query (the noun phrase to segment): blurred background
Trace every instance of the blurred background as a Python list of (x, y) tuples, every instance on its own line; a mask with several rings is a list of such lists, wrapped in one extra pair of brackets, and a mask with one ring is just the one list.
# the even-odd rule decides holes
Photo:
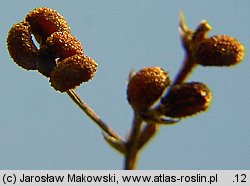
[(179, 124), (171, 126), (162, 126), (159, 133), (141, 152), (138, 163), (138, 169), (250, 169), (250, 126), (249, 122), (250, 106), (249, 96), (250, 92), (249, 82), (250, 74), (250, 65), (248, 56), (250, 27), (249, 14), (250, 1), (246, 0), (235, 1), (231, 0), (209, 1), (191, 0), (178, 1), (170, 0), (128, 0), (124, 1), (110, 0), (86, 0), (82, 1), (58, 0), (51, 1), (27, 0), (21, 2), (17, 0), (0, 1), (0, 43), (1, 47), (0, 72), (0, 169), (123, 169), (123, 156), (112, 149), (105, 142), (98, 127), (73, 103), (65, 93), (56, 92), (50, 85), (49, 80), (34, 71), (27, 71), (17, 66), (10, 57), (6, 48), (6, 38), (8, 31), (13, 24), (22, 20), (28, 12), (35, 8), (44, 6), (55, 9), (64, 16), (71, 28), (71, 32), (83, 44), (85, 53), (94, 59), (99, 65), (95, 78), (88, 83), (81, 85), (76, 91), (86, 103), (90, 105), (102, 118), (107, 123), (124, 138), (131, 127), (132, 110), (126, 99), (126, 89), (128, 73), (132, 68), (137, 71), (146, 66), (160, 66), (167, 71), (172, 79), (178, 71), (184, 56), (184, 52), (181, 46), (178, 32), (179, 16), (180, 9), (184, 12), (188, 26), (194, 29), (202, 19), (206, 19), (213, 28), (209, 35), (222, 34), (227, 34), (236, 38), (245, 45), (246, 53), (244, 60), (240, 65), (230, 68), (210, 68), (198, 67), (190, 76), (189, 81), (202, 81), (210, 88), (213, 94), (212, 103), (208, 111), (182, 120)]

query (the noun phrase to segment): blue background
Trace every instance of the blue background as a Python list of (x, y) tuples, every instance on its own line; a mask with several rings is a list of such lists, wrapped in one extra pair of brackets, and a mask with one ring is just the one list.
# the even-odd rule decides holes
[(184, 56), (178, 33), (179, 14), (180, 10), (184, 11), (187, 23), (191, 28), (195, 28), (202, 19), (206, 19), (213, 28), (210, 35), (219, 34), (226, 34), (235, 37), (245, 45), (246, 53), (244, 61), (238, 66), (231, 68), (211, 68), (197, 67), (188, 80), (199, 80), (208, 85), (213, 94), (213, 100), (209, 110), (194, 117), (186, 118), (176, 125), (170, 127), (162, 126), (157, 136), (142, 151), (138, 164), (138, 169), (250, 169), (250, 125), (249, 121), (250, 107), (249, 96), (250, 92), (249, 83), (250, 65), (248, 56), (250, 28), (250, 18), (249, 13), (250, 1), (246, 0), (235, 1), (231, 0), (209, 1), (191, 0), (178, 1), (172, 0), (83, 0), (60, 0), (48, 1), (28, 0), (24, 1), (12, 0), (0, 0), (0, 43), (1, 47), (0, 76), (0, 169), (123, 169), (123, 157), (108, 146), (103, 139), (99, 129), (70, 99), (67, 95), (54, 91), (47, 79), (36, 72), (24, 70), (16, 65), (9, 56), (6, 47), (6, 38), (9, 28), (15, 23), (21, 21), (28, 12), (37, 7), (46, 6), (55, 9), (66, 18), (72, 32), (84, 46), (85, 54), (93, 58), (99, 65), (95, 78), (91, 82), (81, 85), (76, 91), (111, 127), (124, 137), (131, 126), (132, 110), (126, 99), (126, 88), (128, 73), (133, 67), (136, 71), (145, 66), (160, 66), (169, 72), (170, 78), (174, 77), (180, 66)]

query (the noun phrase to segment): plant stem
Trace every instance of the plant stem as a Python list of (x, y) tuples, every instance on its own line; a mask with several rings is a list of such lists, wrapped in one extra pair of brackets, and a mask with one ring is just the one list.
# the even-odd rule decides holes
[(144, 147), (152, 138), (153, 137), (156, 135), (159, 129), (160, 125), (155, 123), (147, 123), (140, 133), (140, 135), (138, 141), (138, 149), (140, 149)]
[(193, 61), (191, 57), (188, 57), (191, 55), (186, 55), (184, 60), (182, 66), (176, 76), (176, 78), (175, 78), (173, 83), (172, 86), (179, 84), (185, 81), (185, 80), (195, 67), (196, 65)]
[(136, 164), (138, 152), (139, 151), (138, 144), (138, 137), (139, 135), (142, 122), (142, 120), (139, 115), (135, 113), (134, 116), (132, 127), (132, 132), (131, 130), (129, 138), (127, 141), (126, 146), (127, 148), (125, 156), (125, 165), (124, 169), (127, 170), (133, 170), (136, 168)]
[(74, 101), (75, 104), (79, 106), (81, 110), (91, 118), (102, 130), (111, 136), (117, 139), (118, 140), (122, 140), (120, 136), (114, 132), (114, 130), (108, 126), (105, 122), (101, 120), (99, 116), (85, 103), (82, 101), (80, 97), (76, 94), (74, 90), (73, 91), (72, 89), (67, 91), (68, 96)]
[[(125, 161), (125, 169), (127, 170), (131, 170), (136, 168), (136, 162), (138, 153), (141, 148), (156, 134), (158, 130), (156, 129), (158, 128), (155, 123), (154, 125), (153, 123), (146, 126), (145, 130), (140, 131), (141, 129), (142, 119), (139, 115), (135, 113), (131, 132), (128, 140), (126, 144), (126, 148)], [(172, 85), (172, 87), (177, 84), (182, 83), (188, 76), (192, 71), (192, 69), (197, 65), (193, 62), (192, 58), (187, 55), (184, 60), (181, 68), (177, 74), (177, 75)], [(159, 111), (161, 114), (161, 105), (160, 105), (154, 109), (156, 110), (154, 111)], [(169, 90), (170, 91), (171, 87)]]

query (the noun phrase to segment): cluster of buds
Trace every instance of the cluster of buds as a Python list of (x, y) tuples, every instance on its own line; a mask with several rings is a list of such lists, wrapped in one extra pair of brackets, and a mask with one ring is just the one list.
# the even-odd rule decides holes
[[(66, 92), (77, 105), (105, 131), (104, 138), (113, 148), (126, 155), (125, 164), (125, 169), (134, 169), (137, 153), (154, 135), (159, 127), (157, 124), (172, 124), (178, 122), (180, 118), (188, 117), (208, 109), (212, 99), (212, 94), (208, 87), (202, 82), (185, 82), (185, 80), (194, 67), (198, 65), (205, 66), (230, 66), (240, 63), (244, 57), (244, 48), (242, 44), (234, 38), (226, 35), (217, 35), (207, 38), (207, 34), (212, 28), (206, 21), (202, 21), (195, 30), (189, 29), (185, 23), (183, 15), (181, 15), (179, 30), (183, 47), (185, 51), (185, 56), (183, 65), (172, 83), (167, 72), (158, 66), (145, 67), (138, 71), (130, 75), (127, 87), (127, 99), (129, 103), (134, 111), (134, 118), (131, 132), (125, 142), (110, 128), (71, 90), (82, 83), (91, 80), (96, 72), (97, 66), (94, 60), (84, 54), (83, 48), (81, 44), (70, 32), (70, 28), (63, 16), (54, 10), (44, 7), (42, 8), (37, 8), (28, 13), (22, 21), (13, 25), (9, 31), (7, 39), (7, 45), (9, 53), (16, 64), (27, 70), (36, 70), (49, 79), (52, 87), (61, 92)], [(33, 39), (35, 38), (39, 46), (37, 47)], [(147, 123), (142, 126), (143, 121)]]
[[(158, 119), (163, 117), (176, 118), (181, 118), (194, 115), (199, 112), (207, 110), (211, 102), (212, 96), (211, 92), (205, 84), (201, 82), (184, 82), (185, 79), (195, 65), (210, 66), (231, 66), (240, 63), (244, 56), (244, 48), (242, 44), (234, 38), (226, 35), (216, 35), (208, 38), (206, 33), (213, 28), (205, 21), (202, 21), (198, 26), (196, 30), (192, 30), (187, 27), (182, 16), (181, 15), (180, 28), (180, 34), (184, 50), (185, 50), (186, 54), (183, 66), (172, 85), (167, 73), (163, 71), (160, 67), (149, 67), (141, 69), (130, 78), (127, 89), (127, 97), (128, 101), (134, 110), (141, 115), (142, 118), (147, 121), (150, 117), (159, 123), (165, 121)], [(160, 104), (152, 109), (152, 105), (160, 98)], [(167, 122), (174, 122), (174, 120), (164, 120)], [(165, 95), (162, 94), (166, 91)]]
[[(145, 67), (133, 75), (129, 81), (127, 89), (127, 97), (128, 101), (132, 107), (137, 113), (142, 115), (146, 113), (154, 104), (158, 99), (162, 97), (160, 101), (163, 107), (164, 112), (160, 113), (166, 116), (172, 118), (180, 118), (190, 116), (195, 114), (201, 111), (205, 111), (209, 106), (212, 98), (210, 89), (203, 83), (199, 82), (194, 82), (184, 83), (178, 84), (172, 87), (170, 85), (170, 79), (168, 75), (164, 70), (159, 67)], [(168, 87), (170, 91), (164, 96), (162, 95)], [(145, 114), (143, 117), (145, 118)]]
[[(57, 90), (64, 92), (79, 86), (82, 82), (86, 82), (92, 79), (97, 69), (97, 65), (94, 60), (84, 54), (82, 45), (70, 32), (70, 28), (63, 16), (53, 9), (43, 7), (41, 8), (37, 8), (28, 13), (22, 21), (13, 25), (9, 31), (7, 39), (7, 45), (10, 56), (11, 56), (16, 64), (27, 70), (38, 70), (43, 75), (49, 78), (52, 86)], [(39, 45), (38, 48), (32, 38), (33, 35)]]

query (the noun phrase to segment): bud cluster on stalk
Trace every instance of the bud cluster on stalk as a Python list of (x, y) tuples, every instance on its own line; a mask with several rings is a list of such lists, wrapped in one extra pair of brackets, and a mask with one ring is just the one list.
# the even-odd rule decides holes
[[(90, 80), (94, 77), (97, 67), (96, 62), (91, 58), (85, 55), (82, 44), (70, 33), (70, 28), (63, 16), (55, 10), (45, 7), (40, 8), (36, 8), (27, 14), (23, 20), (13, 25), (9, 31), (7, 38), (7, 47), (10, 55), (16, 64), (27, 70), (36, 70), (46, 77), (48, 77), (52, 87), (56, 90), (64, 92), (74, 88), (82, 83)], [(212, 96), (211, 92), (207, 86), (201, 82), (184, 82), (187, 75), (192, 69), (184, 68), (183, 75), (177, 82), (178, 76), (172, 85), (167, 72), (157, 66), (152, 66), (143, 68), (134, 74), (129, 80), (127, 88), (127, 100), (135, 112), (144, 116), (151, 110), (158, 114), (158, 117), (180, 118), (184, 117), (191, 116), (201, 111), (205, 111), (210, 105)], [(189, 29), (185, 23), (184, 19), (181, 15), (180, 26), (179, 30), (183, 46), (186, 53), (186, 60), (184, 65), (191, 68), (195, 65), (210, 66), (231, 66), (240, 63), (244, 57), (244, 46), (236, 39), (227, 35), (215, 35), (209, 38), (207, 34), (212, 28), (204, 19), (195, 30)], [(153, 108), (151, 107), (160, 99), (159, 105)], [(39, 45), (38, 48), (32, 38), (34, 37)], [(157, 108), (159, 112), (155, 112)]]
[[(16, 64), (27, 70), (37, 70), (42, 74), (50, 79), (51, 85), (57, 90), (64, 92), (79, 86), (82, 82), (86, 82), (92, 79), (97, 69), (97, 65), (95, 61), (85, 55), (81, 44), (70, 32), (70, 28), (62, 15), (61, 15), (55, 10), (45, 7), (40, 8), (36, 8), (27, 14), (25, 18), (20, 22), (13, 25), (9, 31), (7, 39), (7, 47), (10, 55)], [(40, 47), (36, 46), (32, 37), (33, 35)]]
[[(208, 87), (203, 82), (184, 82), (185, 78), (182, 79), (181, 82), (175, 83), (171, 86), (169, 75), (159, 67), (145, 67), (134, 74), (130, 80), (127, 87), (127, 98), (129, 103), (136, 112), (141, 113), (141, 117), (145, 117), (145, 112), (147, 116), (152, 116), (152, 113), (156, 113), (156, 109), (161, 109), (158, 113), (158, 118), (163, 116), (171, 118), (181, 118), (191, 116), (199, 112), (207, 110), (212, 100), (212, 94)], [(231, 66), (240, 63), (244, 57), (244, 46), (236, 39), (227, 35), (215, 35), (208, 38), (207, 34), (212, 28), (204, 19), (194, 31), (188, 28), (185, 24), (183, 17), (181, 17), (180, 30), (180, 34), (182, 41), (183, 47), (186, 53), (186, 58), (188, 61), (183, 65), (188, 65), (192, 67), (195, 65), (210, 66)], [(151, 108), (160, 98), (160, 103), (158, 107)], [(189, 68), (189, 72), (183, 72), (187, 74), (191, 72)], [(166, 95), (162, 95), (164, 91), (166, 91)], [(151, 115), (147, 115), (151, 111)], [(194, 63), (191, 66), (190, 63)]]
[[(128, 101), (134, 110), (140, 114), (149, 110), (154, 103), (161, 97), (160, 103), (164, 106), (164, 111), (163, 115), (172, 118), (180, 118), (190, 116), (195, 114), (201, 111), (205, 111), (209, 107), (212, 97), (211, 92), (207, 86), (203, 83), (199, 82), (190, 82), (186, 83), (178, 84), (170, 88), (170, 79), (168, 75), (164, 70), (159, 67), (145, 67), (133, 75), (128, 84), (127, 89), (127, 97)], [(169, 86), (169, 90), (170, 89), (168, 93), (162, 98), (164, 92)]]
[[(205, 67), (212, 66), (232, 66), (238, 64), (243, 60), (245, 52), (244, 46), (236, 39), (227, 35), (216, 35), (208, 37), (208, 33), (212, 28), (205, 20), (201, 21), (195, 30), (189, 29), (186, 24), (183, 15), (180, 16), (180, 22), (179, 31), (183, 48), (185, 51), (185, 56), (181, 68), (172, 82), (167, 72), (162, 68), (158, 66), (154, 66), (144, 67), (138, 71), (130, 74), (127, 86), (127, 100), (134, 112), (132, 127), (126, 138), (124, 140), (111, 128), (72, 90), (84, 82), (87, 82), (93, 78), (97, 69), (97, 63), (91, 58), (85, 55), (82, 45), (75, 36), (71, 34), (69, 26), (64, 17), (55, 10), (45, 7), (34, 9), (26, 15), (24, 19), (10, 28), (7, 38), (7, 48), (12, 59), (19, 66), (27, 70), (36, 70), (48, 79), (52, 87), (56, 90), (62, 92), (66, 92), (69, 96), (79, 107), (83, 111), (102, 129), (105, 141), (113, 148), (125, 155), (125, 169), (134, 169), (136, 162), (138, 152), (157, 132), (160, 125), (169, 125), (177, 123), (183, 118), (192, 116), (208, 109), (212, 100), (212, 94), (207, 85), (202, 82), (196, 81), (186, 81), (188, 76), (196, 66), (200, 65)], [(117, 72), (111, 74), (119, 74), (118, 70)]]

